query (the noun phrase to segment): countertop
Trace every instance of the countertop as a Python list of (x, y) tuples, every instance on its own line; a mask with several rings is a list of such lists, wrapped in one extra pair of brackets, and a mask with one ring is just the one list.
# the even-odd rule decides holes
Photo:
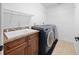
[(4, 32), (4, 44), (11, 41), (24, 37), (35, 33), (39, 32), (39, 31), (31, 29), (25, 29), (23, 30), (14, 31), (8, 32)]

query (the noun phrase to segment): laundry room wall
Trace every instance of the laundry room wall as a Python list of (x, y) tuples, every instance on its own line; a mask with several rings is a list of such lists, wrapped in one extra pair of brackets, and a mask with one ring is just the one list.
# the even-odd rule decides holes
[(0, 46), (2, 42), (1, 37), (1, 2), (0, 5)]
[[(32, 25), (38, 25), (42, 24), (45, 19), (45, 8), (39, 3), (3, 3), (3, 9), (6, 9), (16, 11), (22, 12), (27, 14), (34, 15), (30, 18), (32, 19), (28, 21), (30, 21), (29, 24)], [(16, 21), (18, 24), (18, 21), (17, 20), (13, 23), (14, 25)], [(20, 20), (20, 22), (24, 21), (25, 20)], [(6, 20), (7, 20), (7, 19), (6, 18)], [(7, 22), (8, 24), (8, 21)], [(3, 23), (3, 25), (4, 25), (4, 24)]]
[(0, 45), (3, 45), (2, 33), (3, 33), (2, 30), (2, 3), (0, 3)]
[(76, 3), (75, 6), (75, 36), (79, 36), (79, 3)]
[(68, 41), (73, 42), (74, 42), (74, 20), (75, 22), (74, 17), (75, 13), (74, 4), (68, 3), (70, 4), (67, 3), (63, 4), (65, 3), (61, 4), (63, 3), (59, 4), (58, 6), (49, 8), (47, 10), (47, 19), (45, 23), (48, 24), (55, 24), (57, 26), (59, 37), (59, 39)]

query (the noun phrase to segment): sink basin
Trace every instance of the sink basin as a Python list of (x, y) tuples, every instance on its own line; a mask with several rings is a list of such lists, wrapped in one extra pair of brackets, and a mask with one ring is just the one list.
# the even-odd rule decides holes
[(5, 36), (9, 39), (15, 38), (21, 36), (30, 34), (35, 32), (39, 32), (37, 30), (29, 29), (22, 29), (24, 30), (19, 30), (8, 32), (4, 32)]

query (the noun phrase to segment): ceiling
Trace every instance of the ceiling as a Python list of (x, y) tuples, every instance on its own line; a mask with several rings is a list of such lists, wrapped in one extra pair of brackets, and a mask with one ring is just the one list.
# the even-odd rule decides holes
[(40, 3), (46, 8), (55, 7), (59, 5), (60, 4), (62, 3)]

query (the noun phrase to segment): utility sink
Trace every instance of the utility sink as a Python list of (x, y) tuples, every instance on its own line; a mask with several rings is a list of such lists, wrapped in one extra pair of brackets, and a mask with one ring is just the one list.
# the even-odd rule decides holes
[(20, 30), (12, 31), (8, 32), (4, 32), (4, 33), (8, 40), (9, 38), (9, 40), (13, 38), (14, 38), (25, 35), (28, 35), (35, 32), (39, 32), (37, 30), (29, 29), (24, 29)]

